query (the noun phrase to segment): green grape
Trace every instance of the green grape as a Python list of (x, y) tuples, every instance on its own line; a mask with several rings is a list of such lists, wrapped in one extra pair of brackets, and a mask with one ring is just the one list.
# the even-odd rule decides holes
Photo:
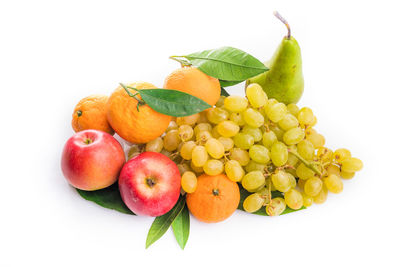
[(325, 140), (324, 136), (318, 133), (312, 133), (308, 135), (307, 134), (306, 139), (309, 141), (313, 144), (315, 148), (319, 148), (324, 146), (325, 144)]
[(297, 184), (297, 185), (300, 189), (304, 190), (304, 188), (305, 182), (308, 180), (298, 179)]
[(160, 152), (163, 148), (163, 141), (161, 137), (159, 137), (151, 141), (146, 144), (145, 151)]
[(277, 138), (274, 132), (272, 131), (268, 131), (263, 133), (262, 140), (263, 145), (268, 148), (272, 148), (271, 147), (275, 142), (277, 142)]
[(216, 139), (214, 138), (209, 138), (205, 144), (206, 151), (207, 151), (209, 155), (215, 159), (219, 159), (223, 157), (225, 150), (223, 144)]
[[(288, 155), (288, 159), (286, 164), (290, 166), (291, 166), (295, 167), (298, 162), (298, 158), (294, 155), (290, 153)], [(291, 170), (294, 172), (295, 174), (295, 170)]]
[(218, 123), (228, 119), (229, 115), (229, 112), (222, 108), (218, 107), (214, 108), (212, 108), (208, 109), (206, 114), (207, 118), (210, 122), (214, 124), (218, 124)]
[(310, 207), (313, 203), (313, 198), (304, 193), (302, 193), (303, 201), (303, 206), (306, 207)]
[(195, 146), (192, 151), (192, 162), (194, 166), (199, 167), (203, 167), (205, 163), (206, 163), (208, 159), (208, 155), (205, 147), (203, 146), (198, 146)]
[(325, 185), (324, 185), (319, 193), (319, 194), (314, 197), (313, 198), (314, 203), (319, 204), (321, 204), (325, 202), (327, 198), (328, 194), (328, 190)]
[(296, 127), (289, 130), (283, 135), (283, 139), (284, 141), (287, 145), (291, 145), (299, 143), (300, 141), (304, 139), (305, 135), (304, 131), (300, 127)]
[(207, 131), (210, 132), (212, 131), (212, 127), (211, 124), (207, 123), (201, 123), (197, 124), (194, 128), (194, 133), (196, 136), (199, 132), (203, 131)]
[(208, 139), (212, 138), (212, 136), (210, 132), (208, 131), (200, 131), (200, 132), (196, 134), (196, 140), (199, 144), (204, 145), (207, 141)]
[(177, 117), (176, 120), (177, 125), (191, 125), (191, 126), (195, 125), (198, 120), (200, 116), (198, 113), (192, 115), (183, 117)]
[(231, 96), (226, 97), (224, 101), (224, 108), (231, 112), (242, 112), (246, 109), (248, 105), (248, 101), (246, 98), (239, 96), (235, 95), (231, 95)]
[(268, 99), (264, 107), (264, 111), (266, 115), (267, 113), (271, 108), (274, 105), (278, 103), (280, 103), (275, 99)]
[(284, 199), (280, 197), (276, 197), (278, 198), (273, 198), (269, 204), (267, 204), (266, 209), (266, 213), (270, 216), (278, 216), (284, 212), (286, 208), (286, 204)]
[(337, 194), (343, 191), (343, 183), (341, 179), (337, 176), (333, 174), (331, 174), (323, 179), (323, 182), (327, 189), (331, 192)]
[(363, 163), (360, 159), (353, 157), (345, 159), (342, 162), (341, 169), (342, 171), (351, 173), (360, 171), (363, 167)]
[(274, 165), (278, 167), (282, 166), (287, 162), (288, 158), (288, 153), (287, 146), (281, 142), (276, 142), (272, 145), (270, 153), (270, 157)]
[(246, 95), (252, 107), (257, 108), (261, 107), (265, 105), (267, 101), (267, 96), (260, 85), (256, 83), (252, 83), (246, 87)]
[(285, 132), (280, 128), (276, 125), (271, 125), (270, 124), (269, 129), (274, 132), (278, 140), (281, 141), (283, 140), (283, 136)]
[(187, 193), (194, 193), (197, 187), (197, 179), (196, 174), (190, 171), (187, 171), (183, 173), (181, 180), (181, 185), (183, 190)]
[(224, 164), (220, 161), (216, 159), (209, 159), (211, 160), (207, 160), (203, 167), (204, 172), (209, 175), (216, 175), (221, 174), (224, 170)]
[(262, 132), (259, 128), (255, 128), (248, 125), (245, 125), (242, 130), (241, 132), (253, 136), (254, 140), (254, 142), (258, 142), (262, 140), (262, 136), (263, 136)]
[(269, 154), (269, 152), (267, 148), (261, 145), (254, 145), (250, 147), (249, 151), (249, 155), (252, 160), (258, 163), (264, 164), (268, 163), (270, 159)]
[(250, 160), (250, 161), (245, 167), (246, 172), (256, 171), (256, 170), (264, 172), (264, 171), (267, 166), (266, 164), (261, 164), (256, 162), (252, 160)]
[(236, 147), (244, 149), (249, 149), (254, 143), (254, 137), (248, 134), (240, 133), (236, 134), (233, 139)]
[(317, 131), (311, 127), (309, 127), (305, 129), (305, 133), (306, 137), (310, 135), (318, 133), (317, 132)]
[(228, 151), (234, 147), (234, 142), (232, 138), (226, 137), (219, 137), (218, 140), (224, 147), (224, 150), (227, 151)]
[(287, 108), (285, 104), (283, 103), (277, 103), (273, 105), (266, 111), (267, 118), (268, 117), (272, 122), (276, 123), (283, 119), (287, 112)]
[(196, 145), (197, 144), (193, 141), (188, 141), (183, 144), (180, 150), (180, 154), (182, 158), (186, 160), (190, 160), (192, 157), (192, 153), (193, 149)]
[(245, 173), (242, 167), (238, 161), (234, 160), (230, 160), (225, 163), (225, 170), (226, 174), (231, 181), (237, 182), (241, 181)]
[(222, 107), (224, 106), (224, 102), (226, 98), (226, 96), (222, 96), (222, 94), (215, 105), (217, 107)]
[(310, 125), (308, 126), (312, 127), (316, 125), (317, 123), (317, 117), (315, 116), (313, 116), (313, 119)]
[(313, 145), (310, 141), (306, 140), (301, 140), (297, 145), (297, 151), (304, 159), (308, 160), (312, 160), (314, 157), (314, 150), (315, 150)]
[(348, 149), (342, 148), (335, 150), (335, 152), (333, 154), (333, 159), (338, 163), (342, 163), (345, 159), (350, 158), (352, 157), (351, 153)]
[(251, 172), (250, 172), (245, 175), (244, 176), (241, 182), (242, 186), (248, 191), (250, 192), (254, 192), (258, 190), (261, 187), (265, 185), (265, 178), (262, 172), (260, 171), (253, 171)]
[(171, 130), (165, 134), (163, 141), (163, 146), (166, 150), (171, 152), (177, 149), (179, 144), (180, 144), (181, 140), (178, 133), (178, 130)]
[(217, 126), (217, 130), (220, 135), (224, 137), (232, 137), (236, 135), (239, 132), (240, 128), (235, 122), (229, 121), (221, 121)]
[(182, 164), (177, 164), (178, 169), (181, 175), (187, 171), (190, 171), (190, 166), (186, 163), (180, 163)]
[(221, 136), (218, 131), (218, 125), (217, 125), (215, 126), (214, 126), (211, 132), (212, 137), (216, 138), (217, 140), (220, 136), (221, 138)]
[(323, 164), (324, 163), (332, 162), (333, 158), (333, 151), (328, 148), (324, 147), (319, 147), (317, 151), (317, 156)]
[(252, 108), (247, 108), (243, 113), (243, 117), (245, 121), (249, 126), (257, 128), (263, 125), (264, 123), (264, 118), (262, 114), (256, 110)]
[(317, 196), (322, 189), (323, 185), (323, 183), (320, 178), (314, 177), (310, 177), (312, 178), (307, 179), (304, 185), (304, 192), (309, 196), (313, 197)]
[(314, 172), (309, 168), (302, 163), (297, 167), (296, 171), (297, 177), (304, 180), (311, 179), (309, 178), (314, 177)]
[(355, 172), (349, 172), (341, 171), (338, 176), (340, 176), (344, 179), (351, 179), (355, 176)]
[(177, 130), (178, 128), (178, 126), (176, 122), (175, 121), (171, 121), (168, 126), (166, 130), (166, 132), (170, 131), (171, 130)]
[(286, 192), (290, 189), (292, 185), (291, 180), (288, 174), (284, 171), (280, 170), (271, 175), (271, 180), (274, 186), (278, 191), (282, 192)]
[(288, 105), (287, 106), (288, 112), (295, 116), (296, 117), (297, 117), (299, 112), (299, 108), (296, 104), (292, 103)]
[(290, 113), (286, 113), (283, 118), (278, 122), (279, 127), (285, 131), (287, 131), (293, 128), (298, 126), (299, 125), (298, 121), (296, 117)]
[(167, 149), (162, 149), (162, 151), (160, 153), (168, 157), (170, 157), (172, 153), (171, 152), (166, 150)]
[(301, 193), (295, 189), (290, 189), (289, 191), (284, 194), (284, 198), (287, 205), (289, 207), (292, 209), (296, 210), (300, 209), (303, 205), (303, 198)]
[(253, 193), (246, 198), (243, 203), (243, 207), (246, 212), (252, 213), (258, 211), (263, 205), (265, 201), (263, 197), (259, 194), (257, 193)]
[(296, 179), (291, 173), (288, 172), (290, 171), (286, 171), (286, 173), (289, 179), (291, 188), (295, 188), (297, 184)]
[(195, 166), (193, 163), (193, 161), (191, 161), (190, 165), (191, 171), (192, 169), (195, 173), (200, 174), (204, 172), (202, 167)]
[(230, 152), (230, 159), (235, 160), (239, 162), (241, 166), (246, 166), (249, 162), (250, 160), (249, 153), (245, 150), (238, 148), (233, 148)]
[(194, 132), (192, 127), (189, 125), (181, 125), (180, 127), (179, 125), (178, 133), (182, 141), (186, 141), (190, 140), (193, 136)]
[(229, 117), (229, 120), (236, 123), (236, 124), (240, 126), (244, 126), (245, 124), (244, 118), (242, 113), (231, 113)]
[(303, 107), (298, 113), (297, 117), (300, 124), (300, 125), (304, 126), (308, 126), (311, 125), (314, 119), (314, 115), (311, 109), (307, 107)]
[(338, 176), (341, 176), (340, 172), (341, 174), (340, 168), (336, 165), (332, 164), (328, 164), (330, 165), (326, 166), (326, 170), (329, 176), (329, 174), (334, 174)]

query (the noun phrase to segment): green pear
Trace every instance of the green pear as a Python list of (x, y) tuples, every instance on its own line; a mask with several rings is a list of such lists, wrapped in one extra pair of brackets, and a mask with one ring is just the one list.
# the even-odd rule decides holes
[(290, 28), (286, 20), (279, 15), (276, 11), (274, 15), (284, 23), (288, 30), (288, 35), (284, 37), (279, 46), (270, 60), (264, 63), (269, 69), (268, 71), (259, 75), (249, 79), (246, 83), (247, 85), (251, 83), (258, 83), (267, 94), (268, 98), (274, 98), (277, 100), (286, 104), (293, 103), (297, 103), (301, 97), (304, 89), (304, 82), (302, 70), (302, 61), (300, 48), (297, 41), (291, 35)]

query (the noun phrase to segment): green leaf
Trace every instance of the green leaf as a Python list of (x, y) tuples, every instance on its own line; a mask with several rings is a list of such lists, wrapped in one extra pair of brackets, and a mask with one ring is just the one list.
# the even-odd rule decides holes
[(80, 196), (89, 201), (91, 201), (105, 208), (112, 209), (126, 214), (135, 215), (123, 202), (119, 192), (118, 183), (114, 183), (114, 184), (106, 188), (99, 190), (91, 191), (87, 191), (76, 189)]
[(186, 205), (183, 209), (172, 223), (172, 227), (174, 235), (179, 245), (183, 250), (188, 240), (190, 228), (190, 220), (189, 211)]
[(204, 101), (196, 97), (186, 93), (180, 91), (167, 89), (142, 89), (138, 91), (142, 98), (151, 108), (160, 113), (176, 117), (180, 117), (192, 115), (200, 112), (206, 109), (212, 107)]
[[(243, 203), (246, 197), (253, 193), (250, 193), (242, 187), (240, 185), (240, 202), (238, 208), (239, 209), (243, 211), (244, 211), (243, 207)], [(292, 209), (288, 207), (283, 211), (281, 215), (290, 213), (305, 209), (304, 205), (303, 207), (297, 210)], [(265, 207), (264, 207), (259, 210), (251, 214), (253, 214), (265, 216), (269, 216), (266, 212)], [(277, 191), (273, 191), (272, 194), (272, 198), (278, 197), (282, 197), (283, 199), (283, 195), (281, 192)]]
[(155, 218), (149, 230), (146, 241), (146, 248), (147, 248), (152, 244), (162, 237), (185, 206), (185, 197), (181, 196), (176, 204), (170, 211), (163, 215)]
[(227, 81), (221, 80), (219, 81), (222, 88), (223, 87), (227, 87), (235, 85), (240, 83), (244, 81)]
[(229, 96), (230, 95), (222, 86), (221, 89), (221, 96)]
[(188, 59), (192, 65), (197, 66), (202, 71), (208, 75), (224, 81), (243, 81), (269, 70), (263, 63), (251, 55), (239, 49), (231, 47), (223, 47), (216, 49), (203, 51), (190, 54), (182, 57)]

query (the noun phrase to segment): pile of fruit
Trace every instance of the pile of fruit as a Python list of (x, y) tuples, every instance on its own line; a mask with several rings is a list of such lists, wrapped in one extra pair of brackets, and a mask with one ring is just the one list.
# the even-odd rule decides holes
[[(231, 47), (203, 51), (185, 56), (171, 56), (183, 66), (167, 76), (162, 90), (147, 82), (122, 84), (109, 96), (95, 95), (82, 99), (74, 109), (72, 124), (76, 134), (67, 141), (62, 156), (62, 170), (69, 183), (76, 188), (81, 196), (102, 206), (130, 214), (154, 216), (155, 220), (150, 229), (146, 243), (146, 248), (157, 240), (171, 226), (182, 249), (188, 240), (190, 213), (200, 221), (211, 223), (225, 220), (238, 209), (261, 215), (276, 216), (325, 202), (329, 192), (337, 194), (343, 190), (343, 179), (351, 179), (363, 166), (361, 160), (352, 156), (349, 150), (342, 148), (331, 150), (325, 146), (325, 137), (315, 130), (317, 118), (309, 107), (299, 108), (296, 104), (302, 94), (304, 85), (301, 67), (300, 49), (296, 41), (290, 34), (290, 29), (286, 21), (277, 14), (289, 30), (271, 60), (265, 65), (247, 53)], [(245, 96), (230, 95), (222, 88), (237, 84), (246, 80)], [(114, 132), (130, 146), (125, 150), (113, 136)]]

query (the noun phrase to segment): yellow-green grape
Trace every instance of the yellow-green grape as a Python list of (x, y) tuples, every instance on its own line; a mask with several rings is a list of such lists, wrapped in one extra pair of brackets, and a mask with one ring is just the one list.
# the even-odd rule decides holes
[(208, 131), (202, 131), (196, 134), (196, 141), (200, 144), (204, 144), (206, 143), (208, 139), (212, 138), (212, 136), (210, 132)]
[(214, 124), (217, 124), (222, 121), (227, 120), (229, 116), (229, 112), (222, 108), (218, 107), (214, 108), (208, 109), (206, 114), (209, 121)]
[(204, 123), (208, 123), (207, 115), (205, 114), (207, 114), (207, 110), (203, 111), (199, 113), (199, 118), (197, 122), (197, 124)]
[(303, 192), (302, 194), (303, 200), (303, 206), (306, 207), (310, 207), (313, 203), (313, 197), (309, 196)]
[(339, 175), (337, 176), (340, 176), (344, 179), (351, 179), (355, 176), (355, 172), (349, 172), (341, 171)]
[(251, 172), (250, 172), (245, 175), (244, 176), (241, 182), (242, 186), (248, 191), (250, 192), (254, 192), (258, 190), (261, 187), (265, 185), (265, 178), (262, 172), (260, 171), (253, 171)]
[(317, 123), (317, 118), (314, 114), (313, 119), (310, 125), (308, 126), (312, 127), (316, 125)]
[(243, 207), (246, 212), (252, 213), (258, 211), (263, 205), (265, 201), (263, 197), (259, 194), (257, 193), (253, 193), (246, 198), (243, 203)]
[(229, 120), (234, 122), (238, 125), (240, 126), (244, 126), (245, 124), (244, 118), (242, 113), (231, 113), (229, 116)]
[(195, 147), (194, 147), (192, 151), (192, 163), (197, 167), (203, 167), (206, 162), (207, 162), (208, 158), (208, 154), (205, 147), (203, 146), (199, 146), (199, 145)]
[(304, 190), (304, 188), (305, 182), (308, 180), (298, 179), (297, 184), (297, 185), (300, 189)]
[(279, 127), (285, 131), (287, 131), (293, 128), (298, 126), (299, 125), (298, 121), (296, 117), (290, 113), (286, 113), (283, 118), (278, 122)]
[(313, 133), (315, 134), (311, 134), (307, 136), (306, 135), (306, 139), (311, 142), (314, 146), (316, 148), (324, 147), (325, 143), (325, 139), (324, 136), (318, 133)]
[(313, 134), (316, 134), (317, 132), (314, 128), (310, 127), (309, 127), (305, 129), (305, 133), (306, 137)]
[(335, 152), (333, 154), (333, 159), (338, 163), (342, 163), (345, 159), (350, 158), (352, 157), (351, 153), (348, 149), (342, 148), (335, 150)]
[(193, 161), (191, 161), (190, 165), (191, 171), (192, 169), (195, 173), (200, 174), (204, 172), (202, 167), (195, 166), (193, 163)]
[(177, 149), (181, 141), (181, 138), (179, 137), (178, 130), (171, 130), (165, 134), (163, 141), (163, 145), (164, 149), (171, 152)]
[(216, 159), (219, 159), (223, 157), (225, 150), (223, 144), (216, 139), (215, 138), (211, 138), (209, 139), (208, 139), (205, 145), (205, 147), (207, 151), (210, 156)]
[(316, 177), (312, 177), (308, 179), (307, 179), (304, 185), (304, 192), (309, 196), (314, 197), (319, 194), (320, 191), (322, 190), (323, 184), (322, 180)]
[(141, 153), (141, 147), (138, 145), (135, 144), (131, 146), (128, 152), (128, 160), (129, 160), (138, 155)]
[(187, 171), (183, 173), (181, 180), (181, 185), (183, 190), (187, 193), (194, 193), (197, 187), (197, 178), (194, 172), (188, 171)]
[(258, 163), (252, 160), (250, 160), (250, 161), (245, 167), (246, 172), (257, 171), (255, 170), (261, 171), (263, 172), (267, 166), (268, 165), (264, 164)]
[(339, 168), (338, 166), (333, 164), (329, 164), (326, 168), (326, 170), (329, 176), (329, 174), (334, 174), (338, 176), (341, 176), (340, 166)]
[(203, 131), (207, 131), (211, 132), (212, 128), (211, 124), (207, 123), (201, 123), (197, 124), (194, 128), (194, 133), (196, 136), (199, 132)]
[(189, 116), (181, 117), (177, 117), (176, 121), (177, 125), (195, 125), (198, 120), (200, 116), (201, 115), (197, 113)]
[(286, 192), (289, 190), (290, 190), (292, 184), (289, 176), (285, 171), (280, 170), (271, 175), (271, 180), (275, 188), (281, 192)]
[(333, 174), (330, 175), (322, 179), (327, 189), (331, 192), (336, 194), (342, 192), (343, 188), (343, 183), (341, 179), (337, 176)]
[(231, 95), (231, 96), (226, 97), (224, 101), (224, 108), (231, 112), (240, 112), (244, 111), (247, 107), (248, 105), (248, 101), (246, 98), (239, 96), (235, 95)]
[(268, 148), (272, 148), (271, 147), (275, 142), (277, 142), (277, 138), (274, 132), (272, 131), (268, 131), (263, 133), (262, 140), (263, 145)]
[(178, 133), (182, 141), (186, 141), (190, 140), (193, 136), (194, 132), (192, 127), (189, 125), (180, 125), (178, 129)]
[(262, 114), (256, 110), (252, 108), (248, 108), (243, 112), (243, 116), (245, 121), (249, 126), (258, 128), (264, 124), (264, 118)]
[(328, 148), (324, 147), (319, 147), (317, 151), (317, 156), (323, 164), (324, 163), (332, 162), (333, 158), (333, 151)]
[(283, 140), (283, 136), (285, 132), (280, 128), (278, 127), (280, 126), (275, 125), (271, 125), (270, 124), (269, 129), (274, 132), (278, 140), (281, 141)]
[(249, 134), (239, 133), (238, 134), (234, 136), (234, 143), (236, 147), (243, 149), (249, 149), (254, 143), (254, 137)]
[(287, 108), (285, 104), (283, 103), (277, 103), (273, 105), (266, 111), (267, 118), (268, 117), (272, 122), (276, 123), (283, 119), (284, 117), (287, 113)]
[(288, 105), (287, 106), (288, 112), (290, 113), (296, 117), (297, 117), (300, 109), (299, 108), (296, 104), (292, 103)]
[(180, 163), (182, 164), (177, 164), (177, 166), (181, 175), (187, 171), (190, 171), (190, 166), (186, 163)]
[(266, 213), (270, 216), (278, 216), (283, 213), (286, 208), (286, 204), (284, 199), (280, 197), (276, 197), (278, 198), (273, 198), (269, 204), (267, 204), (266, 209)]
[(168, 157), (170, 157), (172, 153), (171, 152), (166, 150), (167, 149), (162, 149), (162, 151), (160, 153)]
[(228, 121), (223, 121), (218, 124), (217, 126), (217, 130), (220, 135), (224, 137), (232, 137), (236, 135), (239, 132), (240, 128), (235, 122), (226, 120)]
[(225, 170), (226, 174), (231, 181), (237, 182), (241, 181), (245, 173), (242, 167), (238, 161), (234, 160), (230, 160), (225, 163)]
[(313, 198), (314, 203), (319, 204), (321, 204), (325, 202), (327, 198), (328, 194), (328, 188), (327, 190), (326, 186), (323, 186), (321, 190), (318, 195), (317, 195), (314, 197)]
[(290, 171), (286, 171), (286, 173), (288, 177), (290, 182), (291, 188), (295, 188), (297, 184), (296, 179), (291, 173), (288, 172)]
[(212, 136), (213, 137), (217, 139), (220, 137), (221, 137), (221, 136), (218, 131), (218, 125), (217, 125), (215, 126), (214, 126), (211, 132)]
[(310, 141), (306, 140), (301, 140), (297, 145), (297, 151), (304, 159), (308, 160), (312, 160), (314, 156), (314, 150), (315, 150), (313, 145)]
[(172, 122), (171, 120), (166, 130), (166, 132), (170, 131), (171, 130), (177, 130), (178, 128), (178, 126), (176, 122), (172, 120)]
[(158, 152), (159, 154), (163, 148), (163, 141), (161, 137), (159, 137), (147, 143), (145, 149), (147, 151)]
[(239, 162), (241, 166), (246, 166), (249, 162), (250, 160), (249, 153), (245, 150), (238, 148), (233, 148), (230, 152), (230, 159), (235, 160)]
[(222, 94), (215, 105), (216, 107), (220, 107), (224, 106), (224, 102), (226, 98), (226, 96), (222, 96)]
[(231, 150), (234, 146), (234, 142), (232, 138), (226, 137), (219, 137), (218, 140), (224, 147), (224, 150), (227, 151)]
[(207, 161), (203, 167), (204, 172), (209, 175), (216, 175), (221, 174), (224, 170), (224, 164), (220, 161), (216, 159), (211, 159)]
[(286, 144), (289, 145), (293, 145), (298, 143), (302, 140), (304, 139), (305, 135), (304, 131), (300, 127), (296, 127), (289, 130), (283, 135), (283, 139)]
[(261, 130), (259, 129), (261, 128), (255, 128), (248, 125), (245, 125), (242, 130), (241, 132), (246, 134), (250, 134), (254, 138), (254, 142), (258, 142), (262, 140), (263, 135)]
[(266, 115), (269, 109), (270, 110), (272, 106), (280, 102), (276, 101), (278, 100), (271, 98), (273, 99), (268, 99), (264, 107), (264, 111)]
[(264, 164), (268, 163), (270, 159), (269, 154), (269, 152), (267, 148), (261, 145), (254, 145), (250, 147), (249, 151), (249, 155), (252, 160), (258, 163)]
[(180, 150), (180, 154), (182, 158), (186, 160), (190, 160), (192, 157), (192, 152), (194, 148), (195, 146), (196, 148), (196, 143), (193, 141), (188, 141), (183, 144)]
[[(286, 163), (287, 165), (295, 167), (298, 162), (299, 161), (297, 157), (291, 153), (288, 154), (288, 159)], [(296, 170), (292, 169), (287, 170), (295, 175), (296, 174)]]
[(342, 162), (341, 169), (342, 171), (351, 173), (360, 171), (363, 167), (363, 163), (360, 159), (353, 157), (345, 159)]
[(314, 115), (311, 109), (307, 107), (303, 107), (298, 113), (297, 117), (300, 124), (300, 125), (304, 126), (308, 126), (311, 125), (314, 119)]
[(312, 178), (310, 177), (314, 177), (314, 172), (312, 170), (302, 163), (297, 167), (296, 172), (297, 176), (301, 179), (306, 180)]
[(278, 167), (282, 166), (287, 162), (288, 158), (288, 153), (287, 146), (281, 142), (276, 142), (272, 145), (270, 153), (270, 157), (274, 165)]
[(248, 85), (246, 88), (246, 95), (252, 107), (257, 108), (261, 107), (265, 105), (267, 101), (267, 96), (260, 85), (256, 83), (255, 83)]
[(284, 194), (284, 198), (287, 205), (289, 207), (295, 210), (296, 210), (300, 209), (303, 205), (303, 198), (301, 193), (295, 189), (290, 189), (289, 191)]

